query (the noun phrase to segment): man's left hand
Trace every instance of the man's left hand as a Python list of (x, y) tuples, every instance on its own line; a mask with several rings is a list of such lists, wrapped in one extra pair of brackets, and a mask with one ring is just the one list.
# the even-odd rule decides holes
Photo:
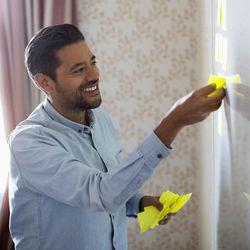
[[(153, 206), (157, 208), (160, 212), (163, 208), (163, 205), (160, 203), (159, 198), (161, 197), (157, 196), (145, 196), (143, 197), (142, 197), (139, 203), (139, 208), (140, 212), (144, 211), (144, 208), (148, 206)], [(168, 223), (171, 217), (175, 215), (175, 213), (169, 213), (171, 214), (167, 214), (163, 220), (159, 221), (159, 225), (164, 225)]]

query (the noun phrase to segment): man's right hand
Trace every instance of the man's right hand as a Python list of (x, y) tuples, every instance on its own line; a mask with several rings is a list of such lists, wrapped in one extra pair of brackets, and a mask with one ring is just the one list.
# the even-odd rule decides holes
[(176, 136), (181, 129), (186, 126), (199, 122), (203, 120), (212, 112), (216, 110), (220, 107), (222, 100), (225, 96), (225, 91), (223, 88), (216, 94), (211, 96), (207, 96), (214, 91), (216, 87), (215, 84), (211, 84), (192, 92), (178, 100), (172, 107), (168, 112), (161, 122), (154, 131), (156, 135), (160, 138), (165, 145), (169, 147)]

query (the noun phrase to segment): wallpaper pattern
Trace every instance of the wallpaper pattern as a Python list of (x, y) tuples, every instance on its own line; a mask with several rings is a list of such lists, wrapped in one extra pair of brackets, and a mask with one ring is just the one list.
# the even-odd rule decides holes
[[(203, 85), (197, 78), (199, 71), (199, 66), (197, 58), (199, 41), (198, 36), (199, 29), (198, 20), (199, 0), (193, 0), (105, 0), (78, 0), (78, 17), (79, 27), (83, 33), (90, 48), (97, 58), (97, 63), (101, 72), (101, 87), (103, 99), (103, 107), (111, 116), (117, 131), (121, 146), (125, 155), (135, 149), (138, 145), (156, 125), (175, 101), (187, 93)], [(159, 166), (154, 175), (140, 190), (146, 194), (159, 195), (164, 191), (168, 189), (179, 194), (192, 192), (193, 194), (187, 205), (165, 226), (160, 226), (141, 235), (137, 220), (128, 219), (128, 249), (141, 250), (164, 249), (198, 249), (199, 243), (199, 226), (197, 218), (197, 211), (199, 203), (199, 191), (198, 178), (200, 169), (199, 148), (199, 124), (185, 128), (178, 136), (173, 144), (172, 154)]]

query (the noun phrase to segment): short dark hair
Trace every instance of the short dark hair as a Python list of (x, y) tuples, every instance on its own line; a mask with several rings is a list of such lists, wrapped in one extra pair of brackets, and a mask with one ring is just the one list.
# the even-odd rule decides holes
[(77, 42), (85, 40), (83, 35), (78, 28), (73, 25), (69, 24), (60, 24), (46, 27), (40, 30), (30, 41), (26, 47), (25, 52), (25, 64), (29, 74), (34, 81), (34, 76), (38, 73), (42, 73), (49, 76), (52, 80), (56, 81), (56, 68), (60, 66), (61, 62), (56, 55), (56, 52), (63, 47)]

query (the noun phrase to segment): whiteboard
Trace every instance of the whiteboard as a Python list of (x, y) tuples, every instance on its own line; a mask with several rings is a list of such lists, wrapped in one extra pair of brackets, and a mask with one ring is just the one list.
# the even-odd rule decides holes
[[(223, 30), (217, 23), (218, 5), (218, 0), (213, 0), (213, 12), (212, 16), (213, 20), (213, 48), (216, 49), (215, 38), (217, 33), (221, 33), (224, 38), (228, 39), (228, 71), (224, 70), (221, 64), (215, 61), (215, 51), (211, 72), (217, 75), (220, 74), (226, 75), (240, 74), (242, 84), (232, 84), (226, 86), (226, 97), (219, 112), (216, 112), (214, 123), (214, 147), (215, 197), (215, 226), (214, 230), (215, 242), (215, 249), (250, 249), (250, 202), (244, 193), (250, 194), (250, 0), (244, 0), (237, 1), (233, 0), (226, 1), (227, 29)], [(219, 133), (219, 123), (222, 127), (222, 131), (221, 136)]]

